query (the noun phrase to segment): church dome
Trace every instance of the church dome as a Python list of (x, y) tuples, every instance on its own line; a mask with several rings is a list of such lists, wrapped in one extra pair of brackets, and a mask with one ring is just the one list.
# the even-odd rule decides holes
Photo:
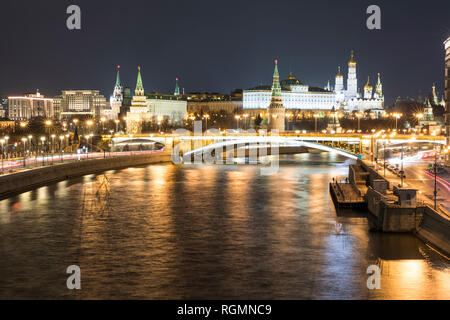
[(300, 85), (304, 84), (299, 80), (294, 77), (296, 76), (293, 76), (292, 72), (290, 72), (288, 78), (282, 80), (280, 84), (283, 86)]
[(370, 83), (370, 77), (368, 77), (368, 80), (365, 86), (364, 85), (364, 90), (371, 91), (372, 91), (373, 88), (371, 84)]
[(356, 67), (356, 60), (354, 58), (354, 53), (355, 52), (351, 51), (351, 57), (348, 64), (349, 67)]
[(343, 78), (343, 75), (341, 73), (341, 69), (339, 65), (338, 70), (338, 75), (337, 73), (336, 78)]

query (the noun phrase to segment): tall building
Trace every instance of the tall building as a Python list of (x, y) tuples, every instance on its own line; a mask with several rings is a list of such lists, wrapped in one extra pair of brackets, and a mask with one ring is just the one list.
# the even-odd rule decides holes
[(99, 90), (63, 90), (61, 95), (54, 98), (54, 103), (61, 107), (60, 119), (69, 119), (73, 117), (99, 117), (107, 106), (107, 101), (105, 97), (101, 95)]
[(120, 77), (120, 66), (117, 66), (117, 71), (115, 87), (114, 88), (113, 93), (110, 98), (110, 108), (106, 114), (105, 114), (109, 119), (113, 120), (118, 118), (120, 113), (123, 101), (123, 88), (121, 84)]
[(354, 53), (355, 52), (351, 51), (351, 57), (348, 63), (348, 69), (347, 90), (346, 95), (348, 99), (355, 98), (356, 98), (358, 94), (357, 78), (356, 67), (357, 64), (355, 59), (354, 58)]
[(284, 132), (285, 128), (285, 108), (282, 101), (282, 93), (280, 84), (279, 79), (279, 75), (277, 63), (277, 60), (275, 60), (275, 66), (273, 76), (273, 80), (271, 100), (270, 104), (267, 110), (268, 118), (268, 130), (278, 130), (278, 132)]
[(446, 102), (445, 111), (446, 109), (445, 118), (445, 122), (447, 141), (447, 146), (450, 146), (450, 37), (444, 42), (445, 52), (446, 50), (445, 59), (445, 98)]
[(360, 111), (369, 111), (376, 117), (380, 116), (383, 112), (384, 108), (384, 97), (382, 91), (382, 85), (380, 75), (378, 72), (378, 82), (373, 93), (373, 88), (369, 81), (367, 82), (362, 95), (358, 92), (357, 84), (358, 84), (356, 68), (357, 64), (353, 51), (352, 50), (350, 59), (348, 63), (348, 69), (347, 90), (342, 89), (337, 83), (341, 83), (340, 78), (336, 77), (336, 85), (339, 89), (339, 91), (335, 90), (337, 106), (339, 109), (345, 112)]
[(14, 96), (8, 97), (8, 110), (9, 118), (16, 121), (27, 120), (36, 117), (55, 118), (59, 117), (58, 111), (55, 112), (54, 104), (53, 103), (53, 99), (49, 98), (45, 98), (45, 96), (40, 94), (38, 89), (35, 94), (27, 94), (23, 96)]

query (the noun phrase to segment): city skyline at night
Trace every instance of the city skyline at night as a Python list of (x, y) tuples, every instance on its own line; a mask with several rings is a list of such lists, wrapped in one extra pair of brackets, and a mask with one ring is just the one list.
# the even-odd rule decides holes
[[(360, 80), (381, 73), (385, 87), (386, 104), (392, 104), (398, 96), (426, 96), (434, 82), (440, 96), (444, 91), (442, 64), (444, 52), (439, 49), (450, 32), (445, 24), (445, 15), (450, 5), (443, 1), (431, 1), (428, 5), (431, 11), (421, 12), (418, 0), (410, 2), (408, 11), (403, 11), (403, 5), (382, 1), (382, 30), (369, 30), (365, 27), (367, 2), (350, 0), (338, 3), (328, 2), (319, 4), (287, 2), (276, 5), (267, 1), (258, 2), (258, 11), (250, 1), (238, 6), (231, 3), (223, 8), (214, 3), (199, 2), (193, 5), (139, 1), (131, 1), (120, 12), (113, 9), (123, 4), (112, 0), (108, 6), (82, 1), (78, 3), (82, 11), (82, 30), (67, 30), (64, 25), (65, 2), (58, 2), (45, 8), (46, 20), (38, 19), (44, 14), (43, 7), (31, 3), (21, 6), (19, 1), (3, 5), (8, 15), (0, 21), (0, 28), (13, 28), (14, 33), (4, 35), (5, 50), (1, 52), (4, 62), (0, 79), (0, 95), (18, 95), (39, 90), (50, 97), (63, 90), (97, 88), (107, 97), (111, 94), (116, 65), (122, 65), (122, 81), (124, 85), (133, 88), (135, 81), (135, 70), (138, 65), (142, 66), (148, 92), (172, 93), (175, 77), (180, 78), (180, 85), (187, 92), (213, 92), (228, 93), (237, 88), (246, 89), (257, 85), (272, 83), (268, 72), (274, 59), (280, 60), (280, 79), (286, 78), (290, 71), (303, 82), (319, 87), (325, 87), (329, 79), (332, 83), (338, 66), (346, 73), (346, 64), (350, 51), (354, 50), (358, 64), (358, 75)], [(39, 24), (36, 28), (20, 23), (21, 19), (29, 20), (37, 16)], [(358, 89), (362, 91), (364, 83), (358, 83)], [(232, 24), (227, 23), (227, 17), (234, 19)], [(248, 19), (252, 20), (252, 24), (245, 24)]]

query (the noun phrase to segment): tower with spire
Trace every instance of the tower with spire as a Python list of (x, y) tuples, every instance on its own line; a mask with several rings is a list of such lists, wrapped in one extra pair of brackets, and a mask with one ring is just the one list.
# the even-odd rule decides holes
[(178, 81), (179, 81), (179, 80), (178, 76), (176, 79), (176, 83), (174, 92), (174, 96), (180, 96), (180, 89)]
[(374, 98), (379, 99), (383, 99), (384, 101), (382, 85), (380, 75), (380, 73), (378, 73), (378, 78), (375, 90)]
[(433, 83), (432, 90), (432, 92), (433, 104), (437, 106), (438, 104), (439, 106), (439, 102), (436, 92), (436, 88), (435, 83)]
[(278, 132), (285, 132), (285, 108), (282, 102), (282, 95), (280, 83), (279, 79), (278, 64), (277, 66), (278, 61), (275, 59), (275, 66), (273, 76), (273, 80), (271, 100), (270, 104), (267, 110), (268, 116), (268, 129), (272, 131), (273, 130), (278, 130)]
[(137, 133), (141, 133), (142, 129), (142, 122), (147, 121), (151, 121), (151, 115), (149, 112), (149, 108), (147, 103), (147, 99), (145, 95), (141, 73), (141, 69), (142, 68), (138, 67), (138, 73), (136, 86), (135, 90), (135, 94), (132, 99), (130, 108), (130, 112), (127, 113), (127, 132), (133, 134)]
[(117, 119), (120, 112), (120, 109), (122, 105), (123, 99), (123, 88), (121, 84), (120, 77), (120, 66), (117, 66), (117, 71), (115, 87), (114, 88), (113, 93), (110, 98), (110, 103), (112, 114), (115, 120), (116, 119)]
[(347, 97), (350, 98), (356, 98), (358, 94), (357, 90), (357, 86), (356, 61), (354, 58), (354, 53), (352, 49), (350, 59), (348, 63), (348, 69), (347, 90)]

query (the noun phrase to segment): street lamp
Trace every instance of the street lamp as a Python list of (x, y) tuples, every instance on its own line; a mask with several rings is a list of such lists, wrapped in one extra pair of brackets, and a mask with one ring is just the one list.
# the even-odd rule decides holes
[(362, 114), (358, 112), (357, 114), (356, 112), (356, 116), (358, 120), (358, 134), (361, 130), (360, 129), (360, 120), (363, 115)]
[(2, 173), (3, 175), (4, 167), (4, 161), (3, 163), (4, 159), (3, 161), (4, 157), (4, 149), (5, 139), (0, 139), (0, 142), (2, 150)]
[(120, 121), (121, 120), (116, 119), (114, 120), (116, 127), (116, 132), (118, 132), (118, 128)]
[(384, 145), (383, 150), (383, 157), (384, 173), (384, 178), (386, 175), (386, 135), (383, 135), (382, 138), (384, 139), (383, 144)]
[(315, 133), (317, 133), (317, 121), (319, 116), (316, 112), (313, 116), (315, 120)]
[(392, 115), (395, 119), (395, 126), (397, 132), (398, 126), (398, 119), (400, 119), (402, 115), (401, 113), (393, 113), (393, 115)]
[(249, 116), (249, 114), (245, 114), (243, 115), (244, 121), (244, 130), (247, 130), (247, 120)]
[(157, 117), (159, 129), (159, 132), (161, 132), (161, 125), (163, 118), (164, 120), (163, 116), (160, 115)]
[(44, 160), (44, 142), (46, 141), (46, 137), (43, 136), (39, 139), (41, 139), (41, 149), (42, 159), (42, 163), (43, 167), (45, 165)]
[(204, 120), (205, 118), (205, 133), (208, 129), (208, 119), (210, 119), (210, 115), (209, 114), (204, 114), (206, 115), (203, 115)]
[(25, 137), (21, 139), (23, 143), (23, 157), (24, 155), (23, 165), (25, 168), (26, 164), (26, 147), (27, 137), (26, 139)]
[(102, 128), (102, 135), (104, 131), (104, 123), (106, 120), (106, 118), (105, 117), (101, 117), (100, 122), (101, 120)]
[(241, 117), (240, 115), (236, 115), (235, 117), (236, 121), (236, 129), (239, 129), (239, 121)]

